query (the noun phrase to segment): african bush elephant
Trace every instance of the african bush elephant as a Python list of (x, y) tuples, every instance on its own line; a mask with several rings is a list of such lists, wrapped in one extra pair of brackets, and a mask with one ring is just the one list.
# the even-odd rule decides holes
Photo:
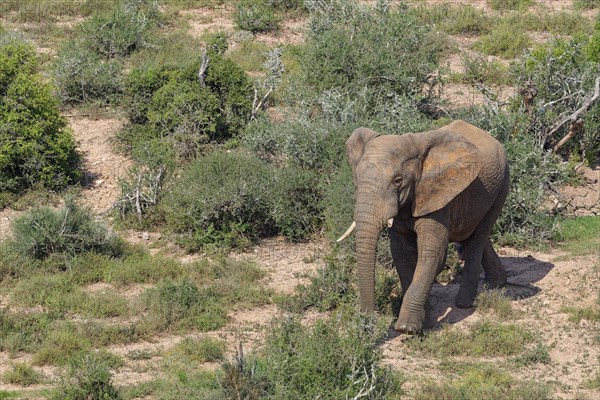
[(501, 212), (509, 187), (509, 174), (505, 153), (501, 144), (486, 132), (463, 121), (458, 120), (436, 130), (420, 133), (408, 133), (401, 135), (383, 135), (366, 128), (357, 128), (345, 144), (356, 190), (356, 199), (353, 224), (339, 240), (343, 239), (356, 229), (356, 249), (361, 311), (373, 312), (376, 249), (377, 241), (382, 230), (387, 226), (389, 230), (393, 260), (399, 275), (404, 295), (399, 316), (394, 328), (411, 334), (422, 330), (428, 296), (436, 276), (443, 266), (449, 241), (458, 242), (462, 246), (465, 262), (462, 279), (456, 301), (457, 307), (472, 307), (477, 292), (480, 270), (483, 265), (487, 284), (492, 287), (505, 286), (506, 273), (489, 239), (492, 226)]

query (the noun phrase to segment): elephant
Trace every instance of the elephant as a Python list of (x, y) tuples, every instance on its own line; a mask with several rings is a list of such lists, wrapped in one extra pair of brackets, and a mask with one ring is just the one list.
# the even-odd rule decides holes
[(459, 308), (472, 308), (477, 293), (481, 266), (485, 273), (485, 282), (490, 287), (497, 288), (506, 285), (506, 272), (490, 241), (491, 230), (503, 207), (509, 188), (509, 170), (504, 147), (487, 132), (463, 121), (457, 120), (436, 130), (398, 135), (382, 135), (368, 128), (356, 128), (346, 142), (348, 160), (351, 167), (355, 189), (354, 222), (338, 241), (343, 240), (355, 230), (356, 256), (361, 312), (374, 313), (374, 294), (375, 266), (377, 242), (382, 231), (388, 227), (393, 261), (400, 279), (403, 295), (399, 316), (394, 326), (396, 330), (410, 334), (422, 331), (429, 294), (435, 278), (444, 265), (449, 241), (458, 243), (465, 262), (456, 302)]

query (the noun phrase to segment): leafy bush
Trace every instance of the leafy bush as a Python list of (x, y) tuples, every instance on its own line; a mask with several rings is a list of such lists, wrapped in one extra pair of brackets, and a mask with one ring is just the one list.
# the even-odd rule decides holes
[(265, 374), (272, 385), (272, 397), (284, 399), (311, 399), (317, 397), (327, 399), (352, 398), (362, 393), (363, 398), (378, 399), (397, 398), (401, 392), (398, 378), (392, 374), (390, 370), (380, 365), (381, 355), (377, 347), (378, 340), (383, 337), (385, 331), (370, 318), (350, 315), (339, 315), (328, 319), (317, 321), (312, 328), (306, 328), (297, 319), (282, 319), (273, 329), (267, 340), (265, 352), (267, 370)]
[(79, 42), (69, 41), (59, 50), (57, 59), (54, 66), (54, 75), (62, 101), (67, 104), (77, 104), (95, 101), (106, 104), (116, 102), (122, 91), (122, 65), (114, 60), (103, 61), (100, 56), (89, 49)]
[(209, 62), (203, 85), (198, 77), (199, 61), (186, 66), (169, 66), (145, 67), (132, 71), (125, 82), (125, 106), (131, 124), (119, 136), (122, 142), (131, 150), (137, 141), (143, 142), (150, 138), (166, 138), (182, 159), (192, 158), (200, 152), (201, 147), (210, 142), (221, 142), (236, 136), (250, 119), (252, 104), (252, 83), (243, 70), (220, 54), (219, 46), (217, 42), (213, 45), (209, 45)]
[(26, 189), (39, 185), (54, 189), (61, 188), (76, 181), (82, 176), (78, 169), (79, 159), (75, 143), (64, 119), (59, 115), (58, 102), (52, 95), (52, 89), (35, 71), (38, 65), (33, 47), (18, 36), (8, 33), (0, 35), (0, 192), (8, 192), (19, 193)]
[(387, 368), (380, 365), (381, 355), (376, 343), (384, 336), (385, 329), (370, 318), (353, 315), (347, 312), (338, 314), (324, 320), (319, 320), (310, 328), (304, 327), (298, 319), (286, 317), (276, 321), (267, 340), (264, 352), (247, 358), (239, 350), (233, 362), (224, 363), (220, 381), (223, 393), (228, 398), (260, 399), (264, 398), (283, 399), (334, 399), (347, 398), (388, 399), (397, 398), (402, 394), (401, 379)]
[(150, 29), (154, 24), (159, 16), (158, 3), (154, 0), (125, 0), (120, 7), (116, 7), (109, 12), (94, 15), (80, 24), (76, 33), (78, 37), (83, 37), (85, 47), (106, 58), (123, 57), (146, 45), (149, 37)]
[(302, 60), (304, 80), (319, 93), (336, 87), (346, 93), (354, 94), (368, 86), (370, 98), (374, 99), (391, 94), (406, 95), (415, 95), (420, 94), (431, 73), (436, 69), (440, 49), (431, 40), (430, 29), (420, 24), (416, 12), (402, 5), (397, 8), (391, 8), (382, 3), (374, 8), (359, 5), (352, 1), (333, 1), (310, 3), (311, 18), (309, 24), (308, 39)]
[[(529, 52), (524, 59), (523, 63), (515, 67), (519, 87), (524, 88), (533, 87), (536, 92), (535, 96), (527, 101), (531, 103), (529, 107), (530, 117), (528, 132), (536, 137), (539, 146), (548, 149), (555, 145), (566, 133), (570, 124), (566, 124), (552, 135), (547, 134), (557, 121), (565, 115), (569, 115), (582, 106), (587, 96), (592, 93), (595, 79), (598, 75), (598, 64), (588, 61), (585, 52), (587, 39), (577, 37), (572, 39), (556, 39)], [(563, 152), (576, 152), (583, 153), (593, 159), (600, 149), (600, 140), (594, 132), (595, 122), (598, 118), (597, 107), (590, 110), (585, 117), (585, 124), (593, 131), (584, 133), (579, 143), (572, 141), (564, 147)], [(520, 100), (525, 101), (522, 94)]]
[(279, 22), (270, 5), (264, 0), (243, 0), (236, 4), (236, 8), (234, 18), (237, 28), (255, 33), (269, 31), (277, 29)]
[(60, 385), (50, 396), (51, 399), (72, 400), (86, 399), (95, 400), (117, 400), (122, 398), (121, 394), (113, 385), (111, 381), (112, 377), (105, 360), (97, 355), (91, 353), (80, 358), (76, 358), (69, 364), (67, 369), (63, 374)]
[(319, 205), (315, 203), (315, 186), (314, 179), (309, 173), (289, 167), (280, 169), (265, 163), (250, 155), (243, 153), (214, 152), (202, 158), (193, 161), (174, 184), (170, 193), (166, 195), (162, 205), (168, 226), (176, 232), (185, 233), (188, 248), (192, 249), (200, 245), (219, 243), (235, 247), (243, 246), (248, 241), (265, 234), (279, 233), (294, 237), (303, 237), (311, 233), (317, 224), (319, 213)]
[(115, 255), (121, 254), (122, 248), (121, 241), (104, 226), (96, 221), (90, 212), (80, 207), (71, 199), (67, 199), (65, 206), (57, 210), (46, 207), (38, 207), (19, 216), (12, 224), (13, 237), (11, 245), (18, 253), (37, 259), (43, 259), (54, 253), (64, 253), (72, 255), (93, 251)]

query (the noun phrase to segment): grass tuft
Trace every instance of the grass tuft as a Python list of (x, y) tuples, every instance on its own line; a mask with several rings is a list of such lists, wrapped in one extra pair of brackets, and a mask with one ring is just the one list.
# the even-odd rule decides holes
[(29, 364), (23, 363), (15, 363), (11, 365), (11, 369), (7, 370), (2, 376), (3, 381), (7, 383), (20, 385), (24, 386), (28, 386), (36, 384), (43, 382), (44, 376), (39, 372), (33, 369)]

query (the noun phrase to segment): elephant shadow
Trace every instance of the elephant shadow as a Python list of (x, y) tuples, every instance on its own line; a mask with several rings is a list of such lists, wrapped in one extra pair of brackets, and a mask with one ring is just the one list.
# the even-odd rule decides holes
[[(529, 255), (525, 257), (500, 257), (507, 272), (507, 284), (504, 290), (507, 296), (514, 300), (529, 298), (534, 296), (542, 290), (534, 284), (541, 280), (554, 268), (554, 264), (539, 260)], [(429, 295), (430, 308), (429, 317), (427, 323), (429, 329), (436, 330), (445, 324), (454, 324), (472, 315), (476, 311), (475, 307), (463, 309), (459, 308), (455, 305), (455, 298), (459, 289), (460, 277), (446, 285), (435, 283)], [(483, 272), (480, 278), (479, 293), (486, 289), (483, 286)]]

